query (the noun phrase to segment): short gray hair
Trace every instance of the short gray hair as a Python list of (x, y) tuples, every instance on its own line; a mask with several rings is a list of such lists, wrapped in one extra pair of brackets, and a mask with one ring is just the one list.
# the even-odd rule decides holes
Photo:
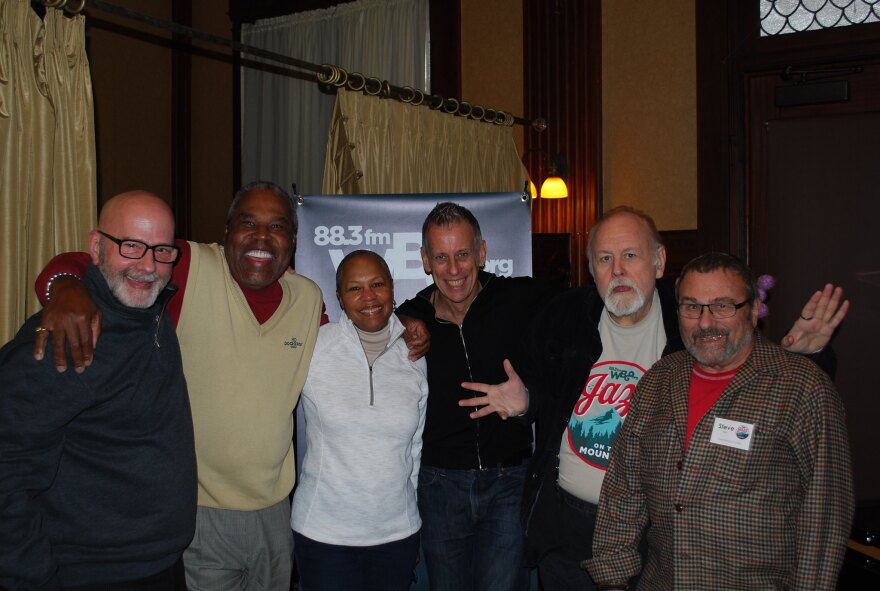
[(226, 224), (229, 224), (241, 199), (248, 195), (251, 191), (262, 190), (271, 191), (277, 195), (280, 199), (286, 203), (289, 209), (293, 235), (296, 236), (298, 228), (298, 222), (296, 210), (296, 204), (293, 198), (280, 186), (274, 182), (261, 180), (256, 180), (248, 183), (241, 187), (235, 194), (227, 214)]
[(464, 222), (470, 225), (473, 229), (475, 237), (475, 244), (478, 248), (482, 240), (480, 225), (476, 218), (470, 210), (458, 204), (451, 202), (441, 202), (436, 205), (427, 216), (422, 227), (422, 244), (427, 252), (427, 231), (432, 226), (437, 226), (446, 227)]

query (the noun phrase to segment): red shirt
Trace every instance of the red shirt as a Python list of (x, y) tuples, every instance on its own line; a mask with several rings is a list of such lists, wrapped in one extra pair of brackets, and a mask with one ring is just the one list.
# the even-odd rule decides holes
[(690, 386), (688, 397), (688, 414), (685, 447), (686, 451), (691, 437), (697, 425), (719, 398), (736, 373), (739, 368), (720, 373), (709, 373), (700, 370), (695, 362), (692, 370)]

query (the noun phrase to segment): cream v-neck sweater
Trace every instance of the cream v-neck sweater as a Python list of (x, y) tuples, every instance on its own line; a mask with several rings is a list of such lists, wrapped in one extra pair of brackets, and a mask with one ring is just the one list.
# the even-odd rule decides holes
[(261, 325), (255, 319), (241, 290), (230, 274), (222, 246), (191, 243), (192, 257), (177, 333), (179, 337), (193, 415), (199, 480), (198, 504), (207, 507), (241, 510), (259, 510), (279, 502), (289, 494), (294, 484), (293, 411), (305, 380), (317, 336), (322, 305), (321, 291), (310, 279), (286, 272), (280, 280), (283, 293), (281, 304), (271, 318)]

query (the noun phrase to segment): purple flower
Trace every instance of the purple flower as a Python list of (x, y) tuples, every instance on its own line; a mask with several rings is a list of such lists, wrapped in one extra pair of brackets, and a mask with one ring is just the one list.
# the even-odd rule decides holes
[(760, 305), (759, 312), (759, 318), (763, 318), (767, 316), (769, 313), (767, 305), (762, 302)]
[(758, 287), (766, 291), (771, 289), (775, 286), (776, 282), (775, 278), (771, 275), (765, 274), (758, 277), (757, 282)]

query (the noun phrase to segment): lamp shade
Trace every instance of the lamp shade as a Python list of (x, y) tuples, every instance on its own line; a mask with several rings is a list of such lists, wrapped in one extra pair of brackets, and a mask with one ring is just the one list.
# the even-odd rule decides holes
[(536, 187), (534, 183), (530, 178), (528, 183), (529, 189), (529, 193), (533, 199), (537, 197), (538, 197), (537, 187)]
[(568, 198), (568, 190), (566, 185), (562, 178), (558, 176), (548, 176), (542, 185), (540, 192), (540, 198)]

